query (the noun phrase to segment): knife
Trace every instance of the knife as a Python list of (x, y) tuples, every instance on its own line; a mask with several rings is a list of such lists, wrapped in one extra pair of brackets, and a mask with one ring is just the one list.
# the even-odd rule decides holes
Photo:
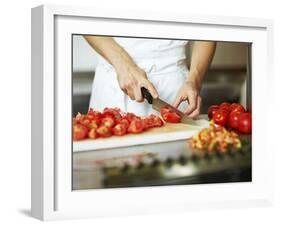
[(181, 123), (198, 126), (200, 126), (199, 123), (192, 119), (187, 117), (184, 113), (166, 102), (158, 98), (157, 99), (153, 99), (152, 95), (150, 93), (146, 88), (142, 87), (141, 90), (142, 96), (147, 100), (149, 104), (152, 104), (152, 108), (157, 111), (160, 112), (161, 108), (167, 106), (173, 110), (178, 114), (181, 116)]

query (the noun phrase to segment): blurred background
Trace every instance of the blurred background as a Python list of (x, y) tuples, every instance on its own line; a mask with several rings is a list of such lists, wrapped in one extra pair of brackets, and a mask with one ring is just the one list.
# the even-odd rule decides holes
[[(206, 75), (202, 86), (201, 95), (203, 99), (201, 113), (206, 113), (209, 106), (213, 104), (219, 104), (225, 101), (230, 102), (239, 102), (246, 106), (246, 83), (247, 61), (247, 53), (249, 45), (248, 43), (217, 42), (217, 47), (215, 55), (211, 65)], [(73, 116), (78, 112), (84, 113), (87, 112), (90, 98), (91, 88), (95, 73), (95, 69), (97, 62), (97, 54), (88, 44), (81, 35), (73, 35)], [(186, 47), (187, 61), (187, 65), (189, 65), (189, 60), (192, 53), (192, 41), (190, 41)]]

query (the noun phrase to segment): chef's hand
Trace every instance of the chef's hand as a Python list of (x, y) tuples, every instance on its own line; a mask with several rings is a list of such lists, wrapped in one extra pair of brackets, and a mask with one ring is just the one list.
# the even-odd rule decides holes
[(146, 72), (137, 66), (138, 65), (128, 63), (116, 68), (118, 81), (119, 85), (123, 92), (129, 96), (131, 100), (135, 100), (138, 102), (143, 102), (143, 97), (141, 92), (141, 88), (144, 87), (150, 92), (153, 98), (158, 98), (158, 94), (157, 91), (153, 85), (147, 78)]
[(185, 110), (184, 112), (188, 117), (193, 118), (199, 115), (200, 111), (201, 103), (201, 98), (199, 94), (200, 87), (198, 86), (196, 82), (192, 81), (185, 81), (185, 82), (181, 87), (178, 92), (175, 100), (173, 104), (174, 107), (178, 108), (179, 105), (184, 101), (188, 101), (189, 105), (188, 106)]

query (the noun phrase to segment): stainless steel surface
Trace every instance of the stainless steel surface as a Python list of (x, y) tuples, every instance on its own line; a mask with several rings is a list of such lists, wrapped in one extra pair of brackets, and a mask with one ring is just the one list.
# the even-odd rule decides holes
[(158, 98), (159, 99), (153, 99), (152, 105), (153, 109), (159, 112), (160, 112), (161, 108), (167, 106), (171, 108), (181, 116), (181, 122), (186, 124), (195, 125), (197, 126), (198, 125), (194, 120), (189, 118), (182, 112), (176, 108), (164, 101)]

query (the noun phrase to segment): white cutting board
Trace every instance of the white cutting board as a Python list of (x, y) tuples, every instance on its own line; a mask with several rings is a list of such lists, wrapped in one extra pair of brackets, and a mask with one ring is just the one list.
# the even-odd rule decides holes
[(96, 150), (123, 147), (146, 144), (158, 143), (170, 141), (181, 140), (191, 138), (194, 134), (198, 133), (201, 129), (209, 126), (209, 121), (202, 119), (196, 121), (198, 126), (194, 125), (190, 125), (181, 123), (174, 124), (170, 123), (166, 123), (163, 127), (150, 129), (142, 133), (138, 134), (130, 134), (123, 136), (113, 136), (109, 138), (99, 138), (95, 140), (88, 139), (80, 141), (73, 141), (73, 152)]

